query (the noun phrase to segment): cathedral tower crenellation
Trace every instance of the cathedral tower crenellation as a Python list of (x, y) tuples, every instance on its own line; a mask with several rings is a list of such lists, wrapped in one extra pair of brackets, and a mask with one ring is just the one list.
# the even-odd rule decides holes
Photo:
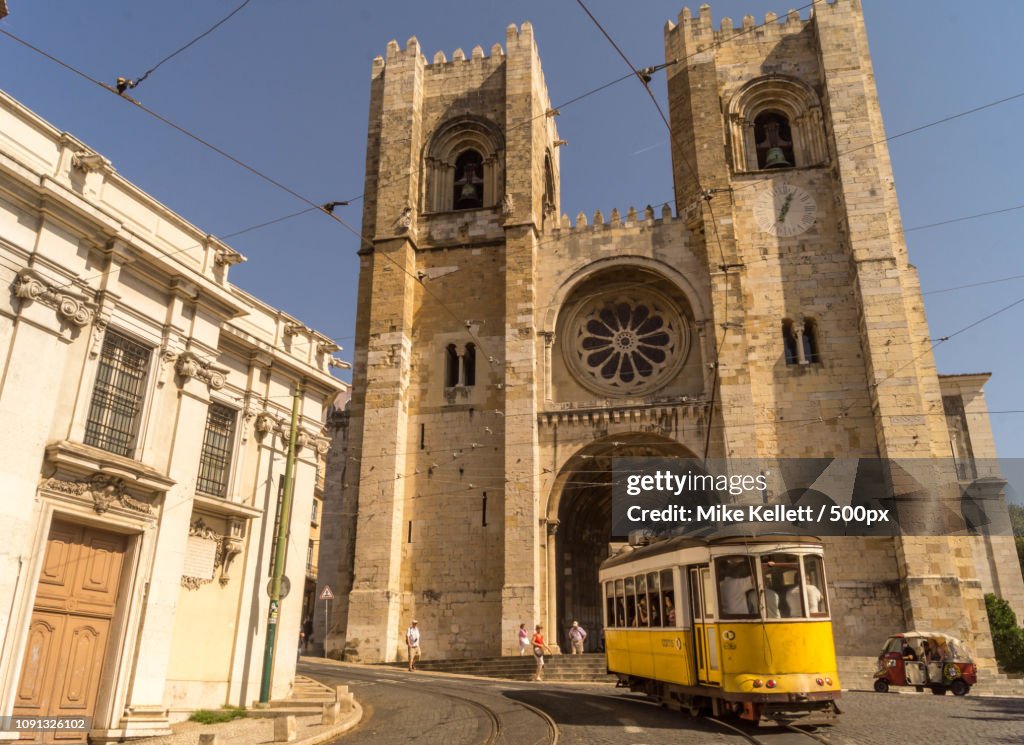
[[(799, 13), (714, 23), (710, 5), (665, 26), (667, 78), (675, 204), (561, 215), (559, 137), (532, 24), (509, 25), (504, 43), (425, 58), (415, 37), (403, 47), (393, 40), (372, 65), (363, 226), (370, 244), (361, 253), (353, 396), (332, 463), (345, 470), (326, 498), (344, 523), (325, 533), (320, 569), (347, 596), (332, 622), (328, 654), (371, 661), (396, 659), (401, 630), (415, 616), (429, 635), (431, 656), (452, 658), (513, 653), (519, 624), (544, 623), (555, 643), (572, 620), (600, 630), (602, 606), (595, 573), (609, 546), (611, 459), (625, 454), (722, 458), (946, 457), (951, 443), (944, 408), (951, 399), (936, 373), (916, 270), (908, 262), (859, 0), (832, 0), (802, 19)], [(970, 537), (832, 538), (826, 552), (840, 655), (874, 655), (878, 630), (924, 625), (949, 630), (989, 651), (981, 592), (992, 584), (1024, 606), (1024, 581), (988, 566), (991, 552), (1012, 553), (1012, 546), (986, 547)]]

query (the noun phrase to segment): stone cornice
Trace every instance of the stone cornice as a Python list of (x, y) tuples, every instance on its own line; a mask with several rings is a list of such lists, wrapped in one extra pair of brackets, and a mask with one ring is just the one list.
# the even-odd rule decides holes
[(51, 443), (46, 447), (46, 459), (51, 465), (83, 475), (88, 479), (103, 476), (122, 479), (134, 489), (155, 494), (164, 493), (177, 483), (157, 470), (138, 461), (83, 444), (64, 440)]

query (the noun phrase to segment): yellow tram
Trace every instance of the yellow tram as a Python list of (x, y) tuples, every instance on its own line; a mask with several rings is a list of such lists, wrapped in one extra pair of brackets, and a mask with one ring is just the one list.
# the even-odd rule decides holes
[(602, 563), (599, 576), (604, 598), (605, 642), (608, 672), (617, 674), (622, 685), (676, 709), (685, 709), (696, 715), (708, 707), (716, 715), (731, 712), (751, 721), (824, 723), (839, 713), (835, 702), (840, 691), (825, 581), (822, 544), (818, 538), (783, 535), (740, 536), (724, 531), (707, 537), (672, 537), (638, 548), (627, 547)]

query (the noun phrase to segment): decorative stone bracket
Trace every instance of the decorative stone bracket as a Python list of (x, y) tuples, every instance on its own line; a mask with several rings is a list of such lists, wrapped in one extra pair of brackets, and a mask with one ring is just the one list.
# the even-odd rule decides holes
[(210, 388), (218, 390), (225, 386), (228, 368), (217, 365), (212, 361), (203, 359), (192, 352), (185, 352), (178, 356), (175, 366), (177, 374), (185, 380), (192, 378), (196, 378), (207, 383)]
[(43, 276), (30, 268), (24, 268), (18, 272), (12, 288), (14, 295), (25, 302), (37, 301), (54, 309), (62, 320), (78, 328), (86, 326), (94, 319), (94, 305), (78, 293), (69, 292), (63, 288), (49, 283)]
[(97, 514), (104, 514), (116, 503), (125, 509), (145, 515), (151, 515), (153, 510), (151, 505), (133, 498), (127, 494), (124, 483), (121, 479), (104, 476), (100, 476), (84, 481), (77, 481), (49, 478), (42, 484), (43, 488), (62, 494), (79, 498), (92, 502), (92, 506)]

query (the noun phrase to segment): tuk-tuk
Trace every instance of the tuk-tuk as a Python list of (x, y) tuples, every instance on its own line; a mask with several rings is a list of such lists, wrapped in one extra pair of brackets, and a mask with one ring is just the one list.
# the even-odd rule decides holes
[(959, 640), (942, 633), (912, 631), (889, 636), (878, 658), (878, 669), (875, 675), (874, 690), (881, 693), (887, 692), (890, 686), (914, 686), (919, 692), (928, 687), (934, 695), (944, 695), (948, 690), (959, 696), (964, 696), (977, 681), (977, 669), (965, 645)]

